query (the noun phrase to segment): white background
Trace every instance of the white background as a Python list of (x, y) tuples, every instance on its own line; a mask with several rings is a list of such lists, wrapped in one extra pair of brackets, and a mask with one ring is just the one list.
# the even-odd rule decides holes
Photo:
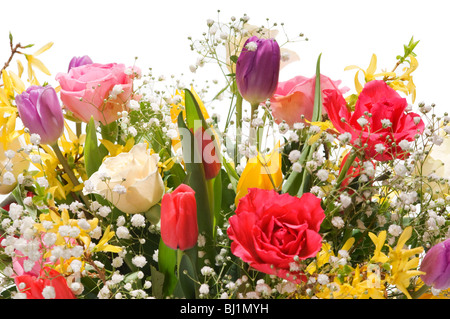
[[(35, 47), (28, 52), (32, 53), (50, 40), (54, 43), (53, 47), (39, 57), (53, 74), (47, 82), (56, 86), (55, 75), (59, 72), (65, 72), (72, 56), (89, 55), (95, 62), (104, 63), (114, 62), (132, 65), (138, 56), (137, 64), (145, 72), (151, 66), (155, 75), (181, 75), (192, 76), (188, 68), (196, 59), (189, 47), (188, 35), (198, 39), (207, 29), (206, 22), (208, 18), (216, 20), (219, 9), (221, 21), (228, 22), (231, 16), (241, 17), (245, 12), (250, 18), (249, 24), (266, 25), (266, 17), (272, 22), (284, 23), (288, 35), (306, 34), (310, 41), (297, 43), (289, 47), (298, 53), (300, 61), (293, 63), (281, 72), (281, 81), (296, 75), (313, 76), (318, 55), (322, 53), (321, 72), (335, 80), (341, 79), (345, 85), (353, 89), (354, 71), (344, 71), (344, 67), (355, 64), (364, 68), (368, 66), (372, 53), (378, 54), (378, 69), (391, 70), (395, 63), (395, 56), (403, 53), (403, 46), (412, 36), (420, 42), (416, 49), (419, 66), (413, 77), (418, 90), (416, 102), (435, 103), (441, 112), (449, 110), (448, 93), (450, 67), (448, 62), (450, 21), (445, 1), (430, 0), (426, 1), (401, 1), (393, 0), (361, 1), (299, 0), (295, 1), (277, 0), (246, 1), (242, 0), (198, 1), (80, 0), (75, 1), (23, 0), (19, 1), (2, 1), (0, 25), (0, 65), (9, 57), (9, 30), (13, 34), (15, 41), (24, 44), (34, 43)], [(218, 74), (209, 74), (200, 68), (195, 77), (217, 78)], [(38, 80), (45, 79), (44, 75), (38, 73)]]

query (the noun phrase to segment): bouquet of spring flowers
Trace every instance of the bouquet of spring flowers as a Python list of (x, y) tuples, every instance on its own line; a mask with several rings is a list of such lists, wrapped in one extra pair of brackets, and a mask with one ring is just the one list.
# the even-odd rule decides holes
[[(413, 73), (418, 65), (413, 38), (394, 60), (392, 71), (378, 72), (376, 54), (371, 57), (367, 70), (356, 66), (342, 66), (345, 71), (356, 72), (353, 90), (320, 72), (321, 55), (317, 59), (315, 76), (298, 75), (285, 82), (279, 81), (280, 72), (299, 56), (285, 47), (295, 39), (282, 44), (277, 24), (259, 27), (250, 24), (248, 15), (223, 23), (208, 19), (203, 38), (190, 41), (199, 58), (190, 68), (194, 75), (207, 64), (215, 65), (223, 77), (219, 82), (211, 71), (206, 88), (185, 85), (179, 79), (143, 74), (138, 66), (92, 61), (89, 56), (74, 57), (66, 70), (59, 70), (52, 83), (39, 83), (35, 71), (51, 74), (38, 57), (53, 45), (49, 43), (31, 55), (29, 46), (16, 45), (10, 35), (11, 55), (1, 72), (0, 101), (0, 190), (3, 195), (0, 223), (1, 298), (44, 299), (143, 299), (147, 298), (228, 299), (404, 299), (419, 298), (448, 299), (450, 290), (450, 231), (449, 226), (450, 116), (435, 114), (434, 105), (415, 104)], [(17, 60), (18, 72), (12, 70), (10, 63), (15, 57), (26, 57), (27, 79), (22, 62)], [(307, 40), (302, 33), (296, 40)]]

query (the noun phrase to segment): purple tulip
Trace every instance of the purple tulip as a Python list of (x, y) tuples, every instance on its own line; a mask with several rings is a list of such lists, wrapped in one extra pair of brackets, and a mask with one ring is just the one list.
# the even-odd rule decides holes
[(428, 286), (432, 286), (436, 289), (444, 290), (450, 288), (450, 239), (445, 240), (445, 241), (435, 245), (427, 253), (423, 260), (421, 265), (420, 270), (425, 272), (426, 274), (421, 276), (422, 281)]
[(93, 64), (93, 62), (89, 56), (85, 55), (86, 56), (78, 57), (73, 57), (70, 62), (69, 65), (68, 70), (69, 72), (71, 68), (89, 64)]
[(42, 144), (54, 144), (62, 134), (64, 129), (64, 119), (59, 100), (55, 91), (52, 87), (48, 85), (44, 87), (40, 86), (32, 86), (15, 98), (19, 115), (25, 127), (28, 128), (31, 134), (35, 133), (40, 136)]
[(261, 39), (256, 36), (252, 36), (246, 41), (236, 64), (236, 81), (237, 87), (242, 97), (253, 105), (260, 103), (271, 97), (277, 88), (280, 68), (280, 49), (278, 43), (273, 39)]

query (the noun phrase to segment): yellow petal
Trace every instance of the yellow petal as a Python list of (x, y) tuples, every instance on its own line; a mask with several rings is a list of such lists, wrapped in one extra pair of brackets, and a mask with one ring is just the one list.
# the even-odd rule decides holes
[(18, 75), (17, 76), (14, 72), (10, 71), (9, 73), (13, 84), (14, 90), (19, 94), (21, 94), (24, 90), (25, 92), (25, 85)]
[(50, 42), (46, 44), (38, 50), (32, 55), (37, 56), (41, 54), (46, 51), (52, 47), (54, 43), (52, 42)]
[(369, 65), (366, 71), (367, 75), (365, 76), (370, 76), (374, 74), (376, 72), (377, 64), (377, 56), (374, 54), (373, 54)]
[(50, 71), (45, 67), (45, 66), (39, 59), (33, 58), (31, 64), (38, 68), (40, 71), (48, 75), (51, 75)]

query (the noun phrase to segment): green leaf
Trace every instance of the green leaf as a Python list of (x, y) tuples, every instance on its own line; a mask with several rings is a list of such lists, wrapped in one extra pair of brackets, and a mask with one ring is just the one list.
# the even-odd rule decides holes
[(86, 138), (84, 151), (85, 163), (86, 172), (89, 177), (96, 172), (102, 163), (103, 158), (108, 154), (106, 148), (102, 147), (103, 145), (98, 146), (97, 132), (95, 126), (95, 122), (92, 116), (89, 122), (86, 127)]
[[(310, 185), (311, 177), (309, 172), (305, 169), (303, 169), (300, 173), (293, 171), (289, 176), (284, 184), (282, 188), (283, 193), (288, 193), (293, 196), (296, 195), (299, 197), (305, 192), (310, 189)], [(321, 121), (322, 113), (322, 102), (320, 82), (320, 64), (321, 54), (320, 54), (317, 61), (316, 70), (315, 95), (314, 106), (313, 113), (312, 122), (316, 122)], [(299, 161), (302, 165), (304, 167), (305, 163), (311, 160), (313, 154), (315, 150), (316, 146), (315, 144), (310, 145), (306, 144), (301, 154)], [(310, 139), (308, 137), (306, 140)]]
[(178, 280), (175, 270), (177, 265), (177, 251), (171, 248), (164, 244), (161, 238), (158, 250), (158, 258), (159, 272), (164, 275), (164, 280), (162, 290), (162, 294), (166, 297), (172, 294), (174, 289), (177, 284)]
[(183, 151), (183, 155), (187, 173), (187, 177), (185, 180), (185, 184), (189, 185), (195, 192), (195, 196), (197, 205), (197, 217), (199, 233), (204, 235), (206, 240), (207, 259), (214, 260), (214, 256), (213, 219), (213, 203), (210, 202), (210, 195), (211, 190), (208, 187), (202, 162), (199, 158), (199, 150), (193, 134), (191, 132), (186, 126), (181, 113), (178, 117), (178, 124), (179, 130), (184, 132), (181, 137), (181, 142)]
[(198, 285), (196, 282), (198, 281), (197, 276), (197, 271), (196, 267), (197, 261), (197, 250), (195, 246), (194, 248), (184, 251), (180, 261), (179, 272), (179, 282), (183, 292), (185, 299), (194, 299), (198, 298)]

